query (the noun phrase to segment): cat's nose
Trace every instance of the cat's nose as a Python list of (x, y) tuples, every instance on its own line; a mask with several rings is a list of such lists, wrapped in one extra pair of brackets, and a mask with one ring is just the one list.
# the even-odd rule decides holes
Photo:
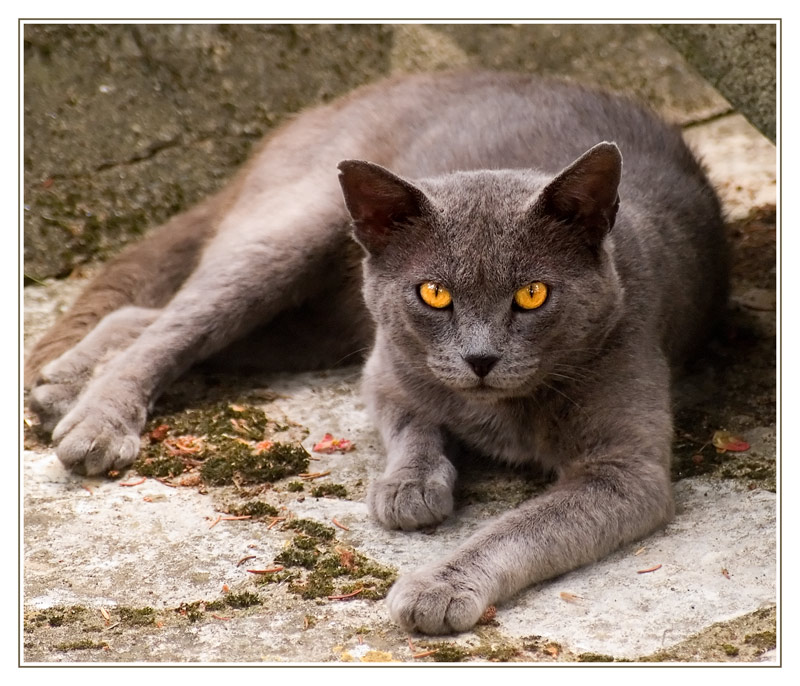
[(498, 356), (490, 355), (470, 355), (464, 357), (465, 361), (467, 362), (478, 377), (483, 378), (488, 375), (491, 370), (500, 358)]

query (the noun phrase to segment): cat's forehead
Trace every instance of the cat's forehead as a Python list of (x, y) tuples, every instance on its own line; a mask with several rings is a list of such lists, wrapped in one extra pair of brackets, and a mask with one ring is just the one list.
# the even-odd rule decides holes
[(490, 172), (465, 172), (419, 183), (436, 208), (436, 218), (431, 227), (434, 243), (427, 256), (428, 266), (452, 280), (486, 285), (496, 282), (514, 282), (532, 271), (551, 262), (549, 239), (545, 236), (536, 236), (536, 229), (527, 219), (531, 207), (549, 179), (545, 175), (532, 171), (505, 170)]
[(534, 170), (483, 170), (477, 171), (458, 172), (431, 179), (424, 179), (418, 183), (434, 203), (444, 223), (484, 220), (489, 222), (508, 223), (518, 218), (530, 205), (549, 179), (546, 175)]

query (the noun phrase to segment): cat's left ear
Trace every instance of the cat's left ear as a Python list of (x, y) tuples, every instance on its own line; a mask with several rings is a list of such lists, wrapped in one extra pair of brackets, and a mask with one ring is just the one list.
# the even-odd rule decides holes
[(552, 217), (568, 225), (581, 229), (591, 247), (598, 248), (604, 237), (613, 227), (619, 205), (618, 189), (622, 167), (622, 157), (618, 147), (614, 143), (603, 142), (594, 146), (559, 174), (542, 191), (533, 208), (535, 213)]
[(339, 178), (346, 206), (353, 220), (356, 238), (370, 253), (378, 254), (386, 247), (400, 227), (430, 212), (430, 203), (424, 193), (411, 184), (376, 164), (357, 160), (346, 160), (339, 163)]

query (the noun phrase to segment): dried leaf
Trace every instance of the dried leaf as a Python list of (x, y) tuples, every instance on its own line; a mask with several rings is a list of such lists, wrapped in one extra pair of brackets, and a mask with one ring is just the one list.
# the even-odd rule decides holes
[(477, 623), (480, 625), (487, 624), (491, 623), (494, 619), (496, 615), (497, 611), (495, 605), (489, 605), (479, 619)]
[(584, 599), (580, 596), (569, 592), (560, 592), (559, 596), (563, 600), (570, 603), (575, 603)]
[(148, 434), (148, 438), (153, 442), (161, 442), (166, 438), (169, 428), (168, 424), (161, 424), (150, 432)]
[(255, 445), (253, 450), (255, 454), (260, 454), (269, 450), (273, 446), (273, 442), (268, 440), (263, 440)]
[(336, 546), (335, 550), (338, 554), (340, 563), (344, 568), (350, 570), (354, 568), (354, 564), (355, 556), (353, 551), (348, 549)]
[(204, 449), (204, 443), (201, 437), (190, 435), (186, 435), (175, 438), (168, 438), (163, 441), (163, 445), (171, 455), (176, 456), (194, 455), (200, 452)]
[(718, 453), (723, 453), (728, 451), (737, 452), (747, 451), (751, 446), (742, 439), (724, 430), (719, 430), (714, 432), (712, 439), (712, 443), (716, 449)]
[(556, 643), (550, 643), (543, 647), (543, 651), (553, 657), (557, 657), (560, 652), (560, 645)]
[(335, 439), (332, 434), (326, 433), (321, 441), (316, 444), (312, 449), (314, 452), (326, 454), (331, 454), (335, 452), (345, 453), (351, 451), (355, 446), (350, 440), (342, 438), (340, 439)]

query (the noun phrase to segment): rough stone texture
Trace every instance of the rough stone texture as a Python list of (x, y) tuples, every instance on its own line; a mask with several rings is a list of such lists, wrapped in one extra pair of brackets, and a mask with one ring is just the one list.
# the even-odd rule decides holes
[(725, 112), (730, 106), (686, 65), (663, 40), (643, 25), (568, 26), (532, 25), (485, 26), (351, 25), (228, 26), (224, 25), (26, 25), (24, 35), (24, 119), (25, 275), (30, 279), (65, 276), (83, 264), (108, 257), (133, 238), (215, 190), (239, 167), (255, 142), (298, 109), (325, 101), (383, 74), (469, 66), (540, 71), (635, 94), (680, 124)]
[[(721, 116), (730, 106), (647, 26), (381, 27), (164, 27), (26, 28), (26, 267), (36, 277), (73, 271), (74, 278), (25, 288), (25, 336), (28, 345), (73, 298), (88, 272), (73, 266), (116, 249), (112, 207), (128, 218), (146, 206), (145, 224), (171, 212), (170, 188), (180, 187), (185, 205), (221, 183), (257, 136), (290, 111), (382, 73), (474, 64), (555, 73), (636, 93), (686, 128), (686, 137), (705, 159), (731, 220), (734, 281), (729, 330), (690, 371), (676, 391), (675, 489), (679, 512), (670, 527), (593, 565), (527, 590), (497, 609), (496, 619), (460, 636), (433, 640), (403, 634), (389, 620), (380, 600), (301, 600), (285, 583), (260, 585), (247, 568), (268, 568), (290, 539), (291, 531), (259, 521), (224, 521), (210, 527), (226, 503), (244, 493), (234, 486), (172, 488), (152, 479), (131, 487), (65, 473), (50, 448), (29, 432), (24, 457), (24, 610), (23, 659), (28, 662), (229, 662), (522, 661), (778, 661), (775, 644), (775, 151), (740, 115)], [(317, 457), (310, 470), (331, 473), (291, 492), (285, 478), (259, 494), (286, 515), (345, 525), (335, 529), (337, 544), (404, 571), (454, 546), (487, 518), (512, 507), (545, 486), (525, 474), (479, 464), (466, 465), (458, 488), (456, 515), (432, 532), (383, 532), (368, 518), (363, 500), (368, 479), (381, 469), (381, 447), (357, 394), (357, 369), (239, 380), (188, 376), (175, 391), (190, 407), (210, 397), (236, 401), (242, 389), (259, 390), (260, 404), (272, 418), (308, 427), (307, 449), (328, 432), (355, 440), (355, 452)], [(740, 434), (752, 445), (748, 452), (717, 454), (708, 442), (719, 427)], [(63, 193), (79, 213), (50, 214), (44, 193)], [(346, 486), (346, 498), (314, 498), (310, 488), (328, 482)], [(224, 606), (225, 599), (242, 592), (258, 593), (260, 604), (246, 608)], [(255, 66), (261, 51), (285, 56), (286, 82), (280, 80), (280, 60)], [(193, 622), (184, 604), (222, 602), (224, 609), (201, 611)], [(267, 74), (284, 96), (273, 99), (271, 86), (239, 80)], [(72, 256), (55, 255), (50, 267), (47, 245), (70, 245)], [(74, 117), (66, 100), (72, 78), (77, 85)], [(69, 73), (77, 56), (83, 61), (85, 77)], [(323, 75), (295, 78), (315, 63)], [(84, 208), (105, 217), (95, 225), (85, 216)], [(140, 477), (132, 471), (119, 481), (134, 484)], [(338, 73), (335, 64), (361, 64)], [(75, 236), (62, 226), (75, 219)], [(636, 574), (660, 563), (658, 571)]]
[(664, 37), (743, 114), (766, 136), (774, 142), (776, 137), (776, 46), (777, 26), (773, 24), (674, 24), (655, 26), (656, 30)]

